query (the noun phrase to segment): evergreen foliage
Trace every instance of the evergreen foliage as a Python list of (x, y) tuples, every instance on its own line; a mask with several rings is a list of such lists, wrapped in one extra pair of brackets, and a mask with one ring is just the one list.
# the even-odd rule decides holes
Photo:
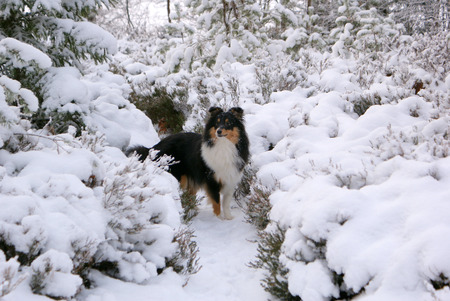
[(47, 2), (35, 1), (8, 1), (2, 1), (0, 8), (2, 14), (0, 20), (0, 38), (10, 37), (32, 46), (47, 54), (51, 59), (54, 66), (78, 65), (80, 61), (89, 57), (98, 62), (106, 61), (107, 55), (113, 50), (107, 43), (109, 42), (98, 38), (97, 34), (98, 30), (95, 26), (87, 21), (88, 17), (92, 16), (101, 5), (111, 5), (110, 0), (98, 0), (92, 1), (80, 0), (68, 2), (64, 1), (51, 1)]
[(282, 246), (285, 239), (285, 231), (277, 224), (274, 230), (268, 231), (263, 231), (259, 232), (258, 253), (256, 257), (256, 261), (250, 263), (250, 266), (257, 269), (264, 269), (266, 273), (265, 277), (262, 281), (263, 288), (272, 295), (280, 300), (287, 301), (300, 301), (301, 299), (297, 296), (293, 296), (288, 289), (288, 283), (286, 275), (288, 274), (289, 270), (280, 259), (282, 252)]
[[(2, 123), (16, 126), (15, 133), (28, 129), (29, 125), (41, 128), (48, 125), (54, 133), (61, 133), (67, 131), (69, 125), (76, 126), (79, 135), (84, 125), (82, 114), (86, 112), (73, 112), (61, 107), (65, 104), (55, 105), (50, 109), (42, 106), (50, 96), (59, 93), (49, 77), (58, 73), (58, 68), (49, 69), (52, 67), (75, 66), (80, 69), (83, 60), (90, 59), (97, 63), (105, 62), (109, 55), (116, 51), (115, 40), (112, 35), (103, 30), (95, 24), (88, 22), (88, 17), (92, 16), (101, 5), (109, 5), (110, 1), (86, 1), (82, 0), (69, 2), (55, 0), (46, 2), (34, 1), (2, 1), (0, 5), (1, 14), (0, 19), (0, 71), (3, 79), (0, 83), (6, 104), (13, 112), (17, 107), (16, 117), (2, 112)], [(8, 144), (7, 149), (12, 150), (17, 149), (18, 142), (16, 137), (5, 137), (1, 139)], [(32, 122), (23, 128), (24, 123), (20, 119)]]
[(183, 128), (186, 118), (184, 114), (187, 94), (185, 90), (180, 89), (171, 93), (169, 93), (165, 87), (154, 87), (150, 86), (150, 89), (143, 88), (141, 84), (140, 89), (134, 89), (130, 96), (131, 101), (153, 121), (158, 125), (158, 130), (160, 134), (168, 134), (180, 132)]

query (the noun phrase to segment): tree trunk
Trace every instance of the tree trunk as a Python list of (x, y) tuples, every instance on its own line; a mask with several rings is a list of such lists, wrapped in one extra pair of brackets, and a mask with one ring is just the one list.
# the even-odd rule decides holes
[(170, 0), (167, 0), (167, 8), (168, 22), (171, 23), (170, 12)]
[(227, 39), (229, 40), (228, 42), (230, 43), (230, 28), (227, 17), (228, 5), (226, 0), (222, 0), (223, 6), (223, 22), (224, 22)]

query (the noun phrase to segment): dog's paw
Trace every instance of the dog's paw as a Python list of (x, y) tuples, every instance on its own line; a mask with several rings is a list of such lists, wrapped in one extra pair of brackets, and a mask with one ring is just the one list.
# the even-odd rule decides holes
[(225, 213), (224, 211), (224, 219), (227, 220), (231, 220), (235, 217), (230, 213)]

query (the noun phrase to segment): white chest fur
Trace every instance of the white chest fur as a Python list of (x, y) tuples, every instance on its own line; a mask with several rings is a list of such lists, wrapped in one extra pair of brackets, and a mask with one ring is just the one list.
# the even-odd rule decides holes
[(234, 190), (235, 187), (240, 180), (242, 174), (237, 167), (242, 160), (239, 155), (235, 145), (226, 138), (218, 138), (212, 147), (208, 146), (204, 142), (202, 145), (202, 156), (209, 168), (211, 168), (215, 173), (216, 180), (221, 182), (224, 185)]

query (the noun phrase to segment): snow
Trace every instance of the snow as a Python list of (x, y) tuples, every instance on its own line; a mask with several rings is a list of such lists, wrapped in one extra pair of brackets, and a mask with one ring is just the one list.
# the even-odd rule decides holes
[[(436, 176), (438, 165), (448, 170), (449, 158), (430, 158), (429, 149), (408, 143), (408, 135), (402, 138), (400, 133), (414, 129), (420, 137), (429, 137), (447, 130), (449, 123), (447, 118), (432, 121), (433, 107), (418, 96), (409, 97), (394, 105), (373, 106), (362, 116), (356, 120), (349, 118), (337, 118), (343, 111), (342, 100), (330, 93), (321, 95), (318, 103), (309, 115), (310, 121), (308, 126), (300, 125), (291, 129), (272, 151), (278, 153), (275, 163), (262, 153), (252, 159), (263, 167), (258, 172), (259, 177), (269, 183), (277, 182), (285, 193), (273, 195), (272, 219), (278, 221), (287, 228), (287, 237), (293, 231), (300, 237), (315, 241), (327, 240), (326, 256), (328, 268), (344, 275), (346, 286), (356, 292), (365, 287), (367, 297), (383, 299), (387, 291), (415, 291), (417, 296), (408, 300), (421, 300), (428, 289), (424, 284), (427, 279), (436, 279), (440, 273), (448, 273), (444, 253), (450, 251), (449, 244), (438, 241), (447, 235), (450, 226), (447, 222), (450, 210), (447, 200), (449, 196), (448, 177), (442, 178)], [(287, 259), (288, 263), (293, 265), (289, 280), (290, 291), (305, 300), (321, 300), (325, 297), (333, 295), (333, 289), (316, 286), (315, 276), (323, 278), (319, 283), (326, 286), (329, 278), (323, 268), (323, 261), (319, 258), (306, 265)], [(297, 240), (286, 240), (284, 247), (291, 252), (304, 253), (304, 246), (297, 244)], [(292, 107), (298, 104), (299, 95), (292, 94), (290, 98), (285, 97), (282, 105), (286, 106), (287, 99), (292, 99)], [(332, 128), (339, 128), (339, 136), (329, 133)], [(397, 145), (396, 139), (401, 139), (402, 146)], [(302, 101), (312, 102), (313, 98)], [(303, 146), (308, 141), (310, 147)]]
[(34, 272), (41, 275), (39, 281), (42, 281), (44, 288), (42, 292), (47, 295), (60, 298), (63, 297), (67, 298), (73, 296), (77, 291), (83, 280), (77, 275), (70, 274), (73, 268), (72, 259), (65, 253), (50, 249), (47, 252), (40, 256), (32, 263), (31, 268)]
[(50, 67), (52, 63), (50, 58), (46, 54), (32, 46), (26, 43), (21, 42), (13, 38), (3, 38), (0, 42), (0, 54), (7, 57), (11, 60), (10, 62), (14, 67), (21, 68), (26, 66), (31, 62), (36, 64), (40, 68), (45, 69)]
[(249, 267), (248, 263), (256, 256), (256, 230), (249, 225), (242, 222), (243, 214), (237, 207), (231, 211), (235, 217), (232, 221), (219, 220), (213, 215), (210, 205), (205, 202), (200, 205), (200, 213), (193, 222), (191, 226), (195, 231), (196, 238), (200, 251), (200, 263), (202, 267), (198, 273), (191, 276), (187, 280), (170, 270), (166, 271), (155, 280), (145, 286), (128, 283), (124, 283), (100, 275), (96, 277), (99, 282), (98, 288), (85, 292), (87, 301), (106, 300), (127, 300), (131, 298), (136, 301), (152, 299), (161, 301), (180, 300), (192, 301), (201, 300), (233, 301), (246, 300), (266, 300), (270, 296), (259, 286), (259, 279), (262, 278), (262, 273)]
[[(178, 44), (151, 58), (151, 45), (144, 48), (121, 41), (127, 48), (113, 58), (120, 72), (112, 73), (109, 65), (86, 66), (82, 73), (76, 67), (52, 67), (49, 57), (34, 47), (11, 38), (0, 40), (0, 56), (17, 68), (35, 65), (44, 70), (41, 105), (36, 96), (18, 82), (4, 75), (0, 80), (0, 243), (5, 250), (0, 250), (0, 299), (5, 300), (51, 300), (39, 294), (61, 299), (76, 299), (81, 301), (164, 300), (266, 300), (272, 297), (259, 285), (268, 272), (248, 266), (258, 255), (258, 231), (245, 222), (246, 215), (236, 206), (232, 207), (233, 220), (219, 220), (203, 198), (198, 214), (188, 226), (180, 220), (182, 209), (177, 181), (154, 162), (125, 157), (122, 151), (131, 145), (153, 146), (159, 139), (153, 122), (128, 101), (138, 84), (161, 85), (171, 92), (183, 86), (188, 92), (186, 103), (192, 111), (184, 128), (194, 128), (203, 117), (207, 105), (239, 105), (244, 109), (255, 179), (270, 191), (270, 221), (266, 234), (280, 226), (285, 235), (278, 260), (287, 268), (286, 280), (289, 293), (306, 301), (342, 298), (341, 293), (357, 294), (356, 300), (449, 300), (450, 252), (450, 203), (449, 110), (450, 76), (439, 66), (439, 76), (399, 51), (388, 52), (379, 67), (367, 57), (356, 58), (347, 47), (352, 38), (364, 39), (380, 29), (392, 33), (388, 28), (370, 28), (378, 22), (366, 11), (359, 15), (368, 27), (353, 33), (354, 25), (348, 23), (330, 33), (337, 39), (330, 52), (307, 49), (298, 53), (298, 61), (286, 56), (287, 66), (272, 69), (283, 56), (282, 51), (300, 45), (308, 35), (300, 29), (288, 28), (284, 34), (285, 41), (272, 41), (260, 62), (251, 60), (258, 55), (237, 37), (225, 45), (225, 36), (217, 34), (211, 70), (205, 67), (209, 62), (196, 61), (198, 53), (193, 45)], [(178, 274), (166, 263), (179, 249), (173, 237), (182, 226), (193, 230), (201, 269), (193, 275)], [(66, 134), (52, 134), (49, 128), (37, 130), (22, 116), (40, 107), (50, 113), (78, 113), (87, 129), (77, 138), (77, 128), (69, 126)], [(117, 49), (114, 37), (92, 23), (59, 19), (57, 24), (67, 32), (72, 30), (78, 40), (114, 53)], [(273, 90), (264, 100), (256, 72), (267, 72)], [(292, 77), (292, 69), (301, 80), (289, 89), (277, 89), (274, 82)], [(299, 21), (291, 11), (278, 4), (276, 10), (295, 25)], [(41, 0), (34, 4), (58, 11), (61, 2)], [(366, 99), (375, 101), (357, 115), (355, 105)], [(416, 96), (411, 86), (419, 78), (427, 84)], [(233, 100), (227, 80), (236, 79), (238, 94)], [(254, 46), (261, 42), (251, 32), (244, 39)], [(433, 281), (447, 280), (442, 290), (433, 286)], [(199, 20), (211, 26), (213, 13)], [(138, 61), (129, 53), (135, 49), (141, 52)], [(81, 274), (93, 283), (85, 288)], [(17, 149), (8, 150), (7, 146), (17, 141)], [(336, 21), (345, 23), (349, 19), (342, 15)], [(414, 40), (410, 37), (402, 37), (406, 45)], [(348, 7), (342, 6), (338, 11), (345, 14)], [(200, 103), (200, 97), (206, 97), (208, 104)], [(88, 275), (78, 272), (88, 266)], [(420, 42), (412, 44), (420, 52)], [(95, 262), (107, 267), (91, 266)]]

